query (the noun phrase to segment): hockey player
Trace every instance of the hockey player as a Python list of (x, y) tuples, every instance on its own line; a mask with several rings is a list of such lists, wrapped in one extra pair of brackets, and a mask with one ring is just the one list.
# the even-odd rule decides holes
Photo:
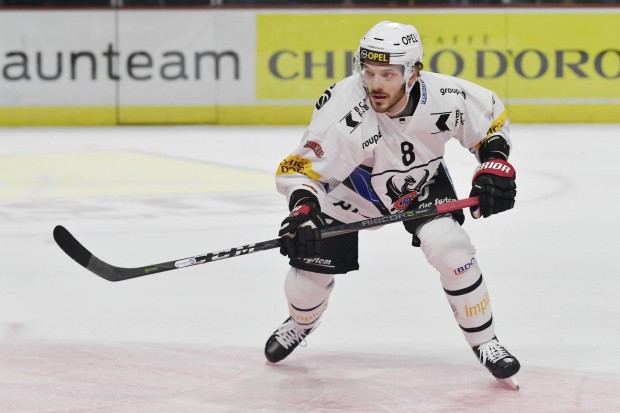
[[(513, 208), (516, 193), (515, 172), (508, 160), (510, 150), (509, 121), (503, 103), (493, 92), (470, 82), (446, 75), (422, 72), (423, 49), (417, 29), (410, 25), (384, 21), (374, 26), (361, 40), (354, 61), (354, 74), (329, 87), (316, 103), (312, 119), (296, 149), (279, 165), (276, 176), (277, 190), (286, 196), (291, 212), (281, 225), (282, 253), (291, 259), (284, 287), (290, 315), (266, 342), (265, 357), (274, 364), (287, 357), (317, 325), (326, 307), (335, 281), (333, 276), (358, 269), (358, 234), (353, 233), (321, 240), (319, 229), (332, 224), (347, 223), (439, 203), (456, 200), (456, 194), (443, 158), (446, 142), (453, 137), (475, 155), (480, 164), (473, 175), (471, 196), (479, 196), (479, 206), (469, 210), (474, 218), (486, 217)], [(466, 217), (460, 210), (433, 219), (405, 221), (403, 226), (412, 235), (414, 247), (419, 247), (430, 264), (439, 272), (440, 280), (457, 322), (474, 353), (494, 377), (514, 388), (518, 388), (515, 375), (519, 370), (520, 364), (497, 339), (488, 293), (472, 243), (461, 225)]]

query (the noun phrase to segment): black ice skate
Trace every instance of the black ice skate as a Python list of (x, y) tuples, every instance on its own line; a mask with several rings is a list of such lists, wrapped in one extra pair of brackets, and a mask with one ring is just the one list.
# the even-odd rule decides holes
[(304, 329), (301, 327), (289, 317), (271, 336), (267, 341), (265, 348), (265, 356), (269, 362), (276, 363), (282, 360), (292, 353), (295, 348), (301, 343), (304, 342), (305, 337), (312, 332), (314, 328)]
[(511, 354), (498, 342), (497, 337), (494, 337), (493, 339), (478, 346), (471, 347), (479, 360), (491, 373), (500, 383), (512, 389), (519, 390), (519, 387), (516, 375), (520, 368), (520, 364), (516, 358)]

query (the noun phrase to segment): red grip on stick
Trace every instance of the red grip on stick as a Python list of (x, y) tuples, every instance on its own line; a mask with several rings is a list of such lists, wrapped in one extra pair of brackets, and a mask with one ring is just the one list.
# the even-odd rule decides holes
[(440, 204), (436, 205), (437, 210), (438, 214), (452, 212), (456, 210), (461, 209), (472, 207), (479, 205), (479, 198), (476, 196), (472, 197), (448, 203), (449, 204)]

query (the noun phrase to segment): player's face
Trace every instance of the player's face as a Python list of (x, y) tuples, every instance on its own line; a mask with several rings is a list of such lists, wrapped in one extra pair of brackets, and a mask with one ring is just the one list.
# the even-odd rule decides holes
[(362, 70), (362, 77), (364, 83), (368, 89), (371, 104), (374, 110), (379, 113), (389, 112), (403, 105), (406, 101), (403, 72), (401, 65), (371, 64), (364, 64)]

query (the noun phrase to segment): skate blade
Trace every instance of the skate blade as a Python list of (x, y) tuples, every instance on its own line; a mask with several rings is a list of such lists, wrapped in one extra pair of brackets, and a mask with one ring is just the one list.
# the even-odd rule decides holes
[(511, 376), (511, 377), (503, 379), (496, 378), (497, 381), (503, 386), (508, 389), (514, 390), (517, 391), (520, 389), (518, 381), (516, 377), (517, 376)]

